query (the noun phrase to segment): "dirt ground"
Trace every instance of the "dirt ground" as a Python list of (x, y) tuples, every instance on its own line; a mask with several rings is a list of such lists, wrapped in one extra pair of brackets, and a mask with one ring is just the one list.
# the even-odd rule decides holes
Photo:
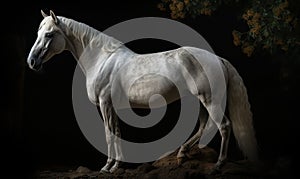
[(292, 178), (292, 174), (290, 172), (288, 167), (282, 161), (278, 164), (259, 161), (260, 162), (252, 162), (244, 160), (234, 161), (228, 161), (217, 174), (211, 174), (212, 167), (213, 167), (218, 155), (212, 148), (207, 147), (200, 149), (198, 147), (194, 147), (188, 154), (188, 158), (180, 165), (177, 164), (176, 151), (154, 162), (141, 164), (134, 168), (125, 166), (112, 173), (101, 173), (98, 171), (93, 171), (84, 166), (80, 166), (72, 168), (66, 168), (43, 170), (36, 172), (36, 178), (43, 179), (53, 178), (58, 179), (111, 179), (125, 179), (129, 178), (138, 179), (142, 178), (153, 179), (159, 179), (178, 178), (182, 179), (199, 178), (213, 179), (215, 178), (219, 179), (223, 178), (230, 179), (238, 179), (242, 178), (251, 179), (258, 178), (262, 179), (267, 178)]

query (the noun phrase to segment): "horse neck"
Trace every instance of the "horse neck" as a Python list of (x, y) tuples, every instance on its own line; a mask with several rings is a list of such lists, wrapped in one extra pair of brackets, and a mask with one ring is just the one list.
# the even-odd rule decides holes
[(66, 49), (70, 51), (78, 62), (82, 70), (86, 74), (94, 68), (99, 61), (107, 59), (115, 50), (122, 46), (121, 42), (113, 38), (108, 36), (101, 32), (85, 24), (75, 21), (71, 19), (60, 17), (60, 18), (63, 23), (64, 33), (66, 37), (67, 42)]

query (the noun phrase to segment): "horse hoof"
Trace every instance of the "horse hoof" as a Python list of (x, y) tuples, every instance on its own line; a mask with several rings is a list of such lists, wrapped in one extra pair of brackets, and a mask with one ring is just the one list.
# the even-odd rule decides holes
[(110, 168), (109, 172), (112, 173), (116, 172), (120, 167), (119, 168), (119, 164), (116, 164)]
[(220, 168), (216, 167), (213, 167), (209, 173), (209, 175), (214, 175), (222, 173), (221, 172)]
[(118, 168), (114, 168), (114, 167), (109, 170), (110, 173), (114, 173)]
[(225, 164), (225, 160), (219, 160), (214, 166), (211, 171), (210, 174), (217, 174), (221, 173), (221, 169), (224, 165)]
[(100, 172), (101, 173), (105, 174), (110, 173), (110, 171), (105, 169), (101, 169)]
[(186, 157), (180, 157), (178, 158), (177, 159), (177, 164), (179, 165), (183, 164), (186, 160)]

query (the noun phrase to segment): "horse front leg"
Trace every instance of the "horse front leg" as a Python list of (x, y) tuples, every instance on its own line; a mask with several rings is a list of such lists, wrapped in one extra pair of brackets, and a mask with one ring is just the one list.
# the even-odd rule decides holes
[(107, 161), (105, 165), (101, 170), (100, 172), (110, 172), (110, 170), (114, 164), (115, 163), (114, 154), (114, 133), (113, 135), (114, 127), (113, 123), (114, 117), (112, 116), (114, 116), (111, 103), (110, 104), (109, 100), (100, 100), (100, 110), (103, 116), (103, 118), (105, 130), (106, 139), (108, 152), (107, 155)]
[(107, 161), (104, 167), (103, 166), (100, 172), (110, 172), (110, 170), (113, 165), (115, 161), (113, 157), (114, 153), (113, 149), (113, 145), (112, 140), (113, 142), (113, 137), (111, 133), (110, 134), (109, 126), (107, 124), (103, 124), (105, 125), (105, 131), (107, 146), (108, 153), (107, 154)]
[(110, 172), (112, 173), (117, 170), (120, 167), (121, 163), (122, 159), (123, 161), (123, 156), (121, 142), (121, 133), (119, 124), (117, 115), (114, 112), (114, 118), (113, 122), (114, 128), (114, 135), (115, 133), (114, 140), (114, 146), (116, 157), (115, 164), (111, 167)]

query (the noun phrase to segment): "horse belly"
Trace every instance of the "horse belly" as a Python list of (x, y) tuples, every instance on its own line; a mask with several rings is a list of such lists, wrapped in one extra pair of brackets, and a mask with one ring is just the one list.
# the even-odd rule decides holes
[(129, 87), (128, 94), (128, 98), (131, 105), (131, 107), (138, 108), (149, 108), (149, 102), (151, 107), (151, 108), (160, 107), (161, 107), (174, 101), (178, 99), (179, 99), (179, 93), (175, 85), (167, 78), (160, 75), (150, 74), (146, 75), (145, 75), (138, 79), (134, 81), (134, 83)]

